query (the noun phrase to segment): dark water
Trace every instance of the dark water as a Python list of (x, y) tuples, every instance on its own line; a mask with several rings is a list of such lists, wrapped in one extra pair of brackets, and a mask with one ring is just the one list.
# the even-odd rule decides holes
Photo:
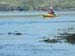
[[(75, 46), (73, 46), (68, 43), (50, 43), (38, 42), (42, 39), (43, 39), (42, 37), (44, 36), (49, 38), (53, 38), (59, 34), (57, 33), (67, 32), (74, 33), (75, 31), (75, 30), (70, 30), (71, 28), (75, 28), (75, 16), (73, 12), (73, 14), (69, 12), (69, 15), (66, 11), (66, 14), (65, 11), (63, 15), (63, 12), (61, 15), (61, 12), (57, 12), (60, 14), (57, 14), (57, 17), (51, 18), (45, 18), (40, 15), (37, 14), (43, 14), (41, 13), (33, 12), (29, 14), (29, 12), (24, 13), (26, 12), (19, 13), (21, 12), (17, 13), (19, 12), (7, 13), (1, 12), (0, 21), (0, 56), (75, 56)], [(15, 35), (17, 34), (14, 34), (18, 32), (23, 34), (19, 35)], [(8, 33), (13, 33), (9, 35)], [(17, 16), (14, 16), (15, 15)]]

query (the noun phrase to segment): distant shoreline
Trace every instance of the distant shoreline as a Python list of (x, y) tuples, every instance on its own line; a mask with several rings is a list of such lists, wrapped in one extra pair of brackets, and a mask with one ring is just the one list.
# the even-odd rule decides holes
[[(0, 10), (1, 11), (49, 11), (47, 10)], [(54, 11), (75, 11), (75, 9), (54, 9)]]

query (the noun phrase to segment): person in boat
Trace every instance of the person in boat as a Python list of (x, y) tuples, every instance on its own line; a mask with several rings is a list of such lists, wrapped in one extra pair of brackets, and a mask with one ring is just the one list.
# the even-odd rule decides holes
[(51, 6), (48, 12), (48, 14), (50, 14), (55, 15), (55, 14), (52, 7)]

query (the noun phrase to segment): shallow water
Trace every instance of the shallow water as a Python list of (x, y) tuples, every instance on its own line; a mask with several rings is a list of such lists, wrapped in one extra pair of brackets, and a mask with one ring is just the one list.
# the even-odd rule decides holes
[[(68, 32), (66, 31), (73, 33), (74, 33), (74, 30), (68, 30), (68, 28), (75, 28), (75, 14), (71, 12), (71, 15), (69, 11), (67, 14), (67, 12), (63, 12), (61, 15), (61, 12), (57, 12), (57, 15), (59, 16), (52, 18), (45, 18), (40, 15), (37, 14), (43, 14), (43, 12), (39, 13), (40, 12), (36, 13), (38, 12), (18, 12), (20, 13), (16, 12), (0, 12), (1, 13), (0, 18), (0, 56), (75, 56), (75, 46), (68, 43), (48, 43), (40, 42), (40, 40), (44, 39), (41, 37), (45, 36), (49, 38), (53, 38), (58, 35), (58, 33), (64, 32)], [(18, 35), (10, 34), (12, 35), (7, 34), (10, 32), (13, 33), (18, 32), (23, 33), (22, 35)], [(18, 16), (14, 16), (15, 15), (20, 15)], [(62, 14), (64, 13), (64, 15)], [(13, 16), (11, 16), (12, 14)]]

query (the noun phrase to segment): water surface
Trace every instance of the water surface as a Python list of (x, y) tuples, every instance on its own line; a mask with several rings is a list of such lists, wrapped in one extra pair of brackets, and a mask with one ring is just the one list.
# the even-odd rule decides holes
[[(27, 13), (23, 12), (0, 12), (1, 13), (0, 16), (0, 55), (3, 56), (75, 56), (75, 46), (68, 43), (49, 43), (39, 42), (39, 40), (43, 39), (42, 37), (44, 36), (49, 38), (53, 38), (58, 35), (58, 33), (64, 32), (68, 32), (66, 31), (73, 33), (74, 33), (74, 30), (66, 30), (69, 28), (75, 28), (75, 14), (71, 12), (57, 12), (55, 13), (59, 16), (52, 18), (45, 18), (38, 14), (42, 14), (46, 12), (40, 12), (42, 13), (38, 12), (39, 13), (35, 12), (25, 12)], [(23, 33), (22, 35), (18, 35), (10, 34), (12, 35), (7, 34), (10, 32), (13, 33), (18, 32)]]

